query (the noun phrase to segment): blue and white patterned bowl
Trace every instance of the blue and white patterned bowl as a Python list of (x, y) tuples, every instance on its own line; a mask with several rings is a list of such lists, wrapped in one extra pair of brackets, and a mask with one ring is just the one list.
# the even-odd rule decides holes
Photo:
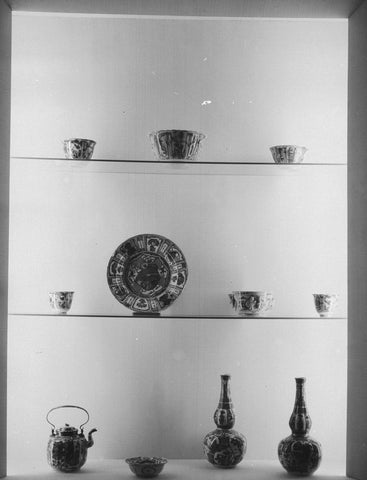
[(237, 314), (241, 315), (250, 316), (255, 316), (260, 315), (271, 309), (273, 305), (274, 299), (272, 292), (260, 291), (234, 291), (228, 295), (232, 306), (235, 310)]
[(141, 456), (137, 457), (130, 457), (125, 460), (129, 466), (131, 471), (137, 476), (143, 478), (151, 478), (155, 477), (159, 475), (163, 469), (165, 464), (167, 463), (167, 459), (162, 457), (144, 457)]
[(273, 157), (274, 162), (280, 164), (287, 164), (300, 163), (303, 161), (304, 155), (307, 151), (307, 148), (303, 146), (291, 145), (276, 145), (276, 146), (269, 147)]
[(95, 144), (97, 143), (93, 140), (80, 138), (73, 138), (71, 139), (64, 140), (64, 149), (65, 155), (67, 159), (91, 159), (93, 154)]
[(195, 161), (198, 154), (201, 143), (206, 137), (205, 135), (199, 132), (187, 130), (159, 130), (149, 134), (153, 149), (155, 152), (159, 160), (188, 161)]

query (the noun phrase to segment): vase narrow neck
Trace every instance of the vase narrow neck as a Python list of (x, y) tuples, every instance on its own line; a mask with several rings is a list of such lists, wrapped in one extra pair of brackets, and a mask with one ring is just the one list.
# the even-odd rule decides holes
[(305, 383), (304, 379), (297, 379), (296, 382), (296, 389), (295, 404), (295, 408), (299, 411), (301, 411), (306, 410), (305, 395)]
[(296, 391), (294, 407), (292, 414), (289, 421), (289, 424), (293, 434), (296, 435), (307, 435), (310, 430), (312, 422), (307, 410), (305, 398), (305, 378), (296, 378)]
[(233, 405), (231, 397), (230, 384), (230, 376), (228, 375), (221, 375), (221, 388), (220, 397), (219, 401), (218, 408), (233, 408)]
[(230, 429), (234, 426), (235, 420), (235, 415), (232, 402), (229, 383), (230, 379), (230, 375), (221, 375), (221, 388), (220, 397), (217, 409), (214, 413), (214, 420), (218, 428), (223, 429)]

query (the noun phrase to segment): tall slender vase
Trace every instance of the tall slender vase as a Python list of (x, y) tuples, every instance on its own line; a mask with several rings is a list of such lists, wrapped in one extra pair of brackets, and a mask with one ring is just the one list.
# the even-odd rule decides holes
[(214, 421), (218, 428), (214, 430), (206, 435), (203, 442), (204, 448), (204, 452), (209, 462), (218, 467), (223, 468), (231, 468), (241, 462), (246, 452), (247, 445), (246, 438), (240, 433), (232, 429), (235, 422), (235, 415), (230, 390), (230, 375), (221, 375), (221, 392), (218, 406), (214, 413)]
[(278, 448), (278, 456), (281, 464), (289, 473), (304, 476), (310, 475), (316, 471), (320, 464), (322, 456), (321, 444), (308, 435), (312, 424), (311, 419), (308, 413), (305, 401), (305, 378), (296, 378), (296, 392), (294, 408), (291, 416), (289, 422), (292, 434), (280, 442)]

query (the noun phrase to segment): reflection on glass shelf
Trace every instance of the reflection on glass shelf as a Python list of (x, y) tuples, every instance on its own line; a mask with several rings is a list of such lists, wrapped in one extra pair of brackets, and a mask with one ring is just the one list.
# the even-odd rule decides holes
[(41, 168), (56, 168), (62, 171), (88, 173), (119, 173), (171, 175), (237, 175), (260, 176), (289, 175), (300, 174), (305, 175), (329, 175), (332, 168), (346, 167), (346, 163), (310, 163), (288, 164), (277, 164), (271, 161), (265, 162), (253, 162), (249, 161), (237, 162), (225, 161), (221, 162), (201, 161), (173, 161), (139, 160), (103, 159), (81, 160), (71, 160), (63, 158), (39, 158), (13, 157), (12, 162), (21, 162), (21, 164)]
[(274, 316), (270, 315), (254, 316), (224, 315), (213, 315), (207, 314), (203, 315), (187, 314), (171, 314), (163, 312), (159, 314), (136, 314), (132, 313), (120, 314), (74, 314), (70, 313), (62, 315), (53, 313), (9, 313), (10, 316), (48, 317), (53, 317), (64, 318), (68, 317), (75, 318), (133, 318), (137, 319), (142, 318), (150, 318), (195, 319), (235, 319), (254, 320), (268, 319), (280, 320), (285, 319), (314, 320), (346, 320), (346, 316), (332, 316), (326, 317), (303, 315), (295, 316), (297, 315), (278, 315)]

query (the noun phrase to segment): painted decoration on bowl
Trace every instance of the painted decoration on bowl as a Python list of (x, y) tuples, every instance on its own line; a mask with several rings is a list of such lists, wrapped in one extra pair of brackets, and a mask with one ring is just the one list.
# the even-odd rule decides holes
[(205, 139), (205, 135), (199, 132), (188, 130), (159, 130), (149, 134), (153, 148), (159, 160), (166, 160), (195, 161), (201, 145), (201, 141)]
[(67, 159), (91, 159), (93, 154), (96, 143), (94, 140), (79, 138), (71, 138), (73, 139), (64, 140), (64, 152)]
[(287, 164), (300, 163), (304, 160), (304, 156), (308, 149), (304, 146), (290, 145), (277, 145), (269, 148), (272, 154), (274, 162), (278, 164)]
[(156, 313), (170, 306), (182, 292), (188, 277), (188, 270), (186, 261), (182, 252), (176, 244), (163, 236), (155, 234), (140, 234), (126, 240), (118, 247), (109, 261), (107, 271), (107, 281), (112, 293), (118, 301), (128, 308), (139, 313)]
[(125, 460), (129, 467), (132, 472), (137, 476), (143, 478), (152, 478), (158, 476), (163, 469), (165, 464), (167, 463), (167, 459), (163, 457), (144, 457), (140, 456), (138, 457), (132, 457)]
[(272, 308), (274, 300), (272, 292), (260, 291), (234, 291), (228, 295), (232, 306), (235, 310), (238, 315), (254, 316), (259, 315), (264, 313)]

